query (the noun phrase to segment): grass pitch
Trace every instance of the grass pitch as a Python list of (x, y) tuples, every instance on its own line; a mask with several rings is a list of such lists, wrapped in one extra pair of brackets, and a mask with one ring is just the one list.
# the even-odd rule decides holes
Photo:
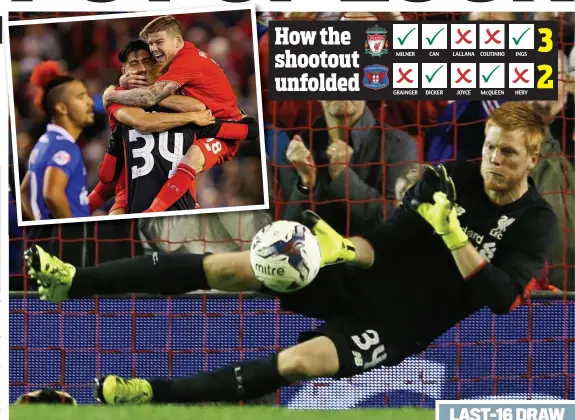
[(131, 420), (135, 419), (158, 420), (190, 419), (197, 420), (289, 420), (297, 418), (299, 420), (348, 420), (352, 419), (371, 420), (434, 420), (434, 410), (429, 409), (381, 409), (377, 410), (367, 409), (327, 411), (307, 411), (273, 407), (197, 407), (169, 406), (124, 406), (120, 407), (104, 406), (76, 406), (78, 407), (29, 405), (27, 406), (10, 406), (10, 420), (26, 420), (31, 419), (40, 420)]

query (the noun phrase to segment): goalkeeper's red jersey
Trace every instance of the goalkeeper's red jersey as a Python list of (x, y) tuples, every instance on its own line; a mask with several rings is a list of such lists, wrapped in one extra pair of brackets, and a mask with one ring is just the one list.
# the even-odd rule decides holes
[(231, 120), (241, 120), (242, 114), (237, 103), (237, 98), (226, 75), (219, 65), (204, 52), (195, 47), (191, 42), (185, 41), (184, 46), (173, 59), (166, 73), (159, 77), (157, 81), (169, 81), (177, 83), (180, 87), (180, 91), (183, 95), (193, 97), (203, 102), (216, 118)]

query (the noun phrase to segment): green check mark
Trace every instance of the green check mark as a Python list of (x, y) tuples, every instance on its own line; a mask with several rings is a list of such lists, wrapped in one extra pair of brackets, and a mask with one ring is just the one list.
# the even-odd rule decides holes
[(519, 38), (512, 37), (512, 39), (517, 47), (518, 44), (524, 36), (531, 28), (529, 26), (519, 37)]
[(487, 77), (484, 75), (481, 76), (486, 84), (490, 79), (493, 74), (500, 66), (499, 64), (498, 66), (491, 71)]
[(429, 37), (426, 37), (426, 41), (427, 40), (429, 45), (432, 45), (435, 40), (440, 33), (446, 28), (444, 27), (442, 27), (433, 37), (431, 40)]
[(437, 73), (443, 66), (443, 65), (441, 66), (437, 69), (435, 71), (431, 76), (425, 75), (426, 78), (429, 83), (431, 83), (431, 82), (434, 78)]
[(400, 45), (404, 45), (404, 44), (408, 37), (416, 28), (415, 27), (411, 29), (403, 38), (399, 37), (397, 38), (400, 44)]

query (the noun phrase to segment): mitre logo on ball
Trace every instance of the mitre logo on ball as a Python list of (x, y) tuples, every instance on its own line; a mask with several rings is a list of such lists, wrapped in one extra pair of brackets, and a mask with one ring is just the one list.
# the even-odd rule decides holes
[(367, 39), (365, 43), (365, 52), (372, 56), (380, 56), (384, 55), (388, 53), (388, 49), (387, 30), (377, 25), (373, 26), (366, 31)]
[(377, 90), (384, 88), (389, 85), (389, 78), (388, 74), (389, 68), (385, 66), (381, 65), (371, 65), (364, 68), (363, 85), (367, 88)]

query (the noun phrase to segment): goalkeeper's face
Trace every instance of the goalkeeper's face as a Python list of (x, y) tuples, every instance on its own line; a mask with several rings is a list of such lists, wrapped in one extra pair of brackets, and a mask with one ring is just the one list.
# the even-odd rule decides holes
[(502, 193), (512, 191), (526, 181), (530, 171), (535, 165), (537, 161), (537, 153), (529, 153), (526, 144), (526, 138), (524, 132), (520, 130), (511, 131), (507, 131), (492, 123), (486, 130), (486, 136), (482, 152), (481, 172), (486, 190)]

